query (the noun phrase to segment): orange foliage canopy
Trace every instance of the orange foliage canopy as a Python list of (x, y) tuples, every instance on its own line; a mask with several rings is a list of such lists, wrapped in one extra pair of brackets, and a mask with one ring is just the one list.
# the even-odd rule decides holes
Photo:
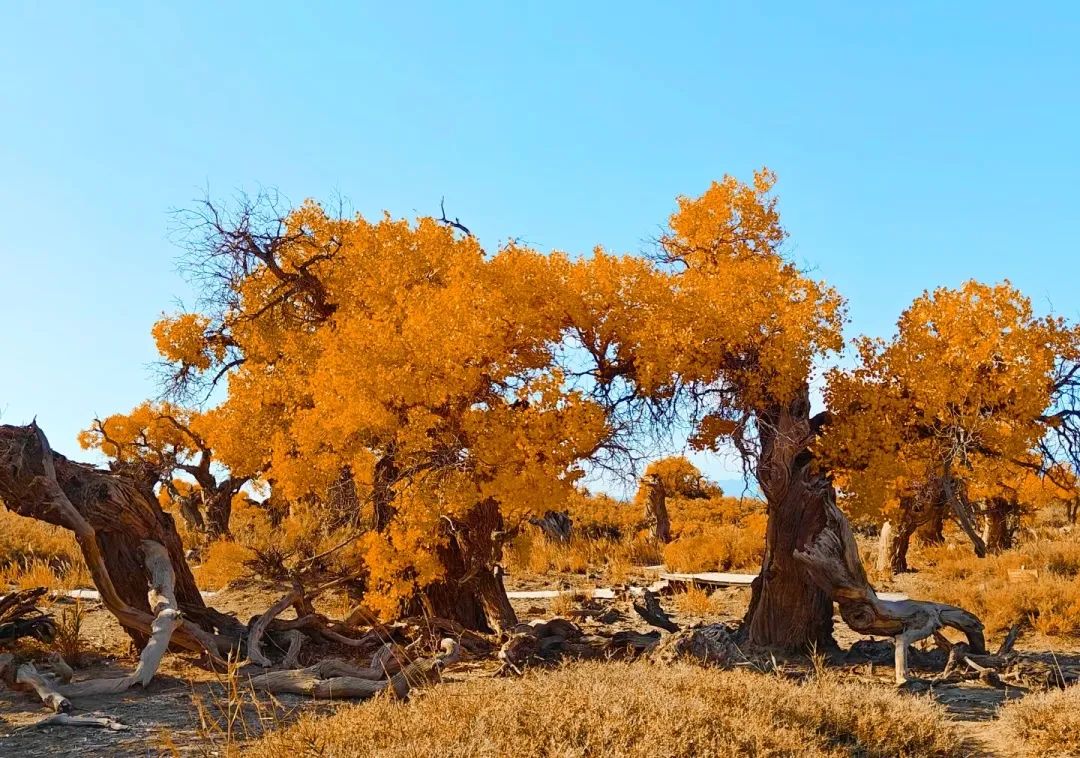
[(897, 518), (902, 499), (928, 480), (949, 476), (973, 500), (1032, 498), (1031, 506), (1041, 503), (1034, 473), (1045, 467), (1041, 446), (1046, 433), (1062, 422), (1054, 407), (1065, 378), (1062, 370), (1080, 358), (1080, 329), (1057, 318), (1035, 316), (1030, 300), (1007, 282), (993, 286), (970, 281), (955, 289), (940, 289), (922, 294), (902, 315), (892, 341), (863, 338), (855, 341), (860, 363), (855, 369), (830, 371), (825, 399), (834, 415), (817, 447), (847, 497), (848, 506), (856, 515)]
[[(544, 254), (512, 243), (489, 256), (475, 240), (426, 217), (414, 223), (393, 219), (335, 218), (313, 201), (280, 215), (248, 207), (229, 219), (211, 207), (192, 218), (202, 246), (195, 259), (210, 305), (204, 313), (179, 314), (155, 325), (154, 335), (180, 386), (225, 377), (228, 393), (207, 436), (218, 460), (233, 471), (264, 471), (276, 498), (317, 503), (345, 476), (354, 484), (362, 508), (371, 502), (392, 503), (390, 522), (363, 535), (361, 554), (373, 603), (389, 612), (446, 573), (439, 549), (480, 503), (496, 503), (509, 531), (527, 516), (558, 505), (570, 495), (585, 463), (625, 454), (644, 431), (667, 426), (681, 414), (700, 423), (696, 443), (712, 446), (756, 408), (786, 399), (805, 385), (814, 357), (841, 346), (842, 301), (832, 289), (803, 275), (777, 250), (785, 237), (772, 195), (773, 174), (761, 170), (748, 185), (726, 176), (697, 198), (680, 198), (657, 261), (596, 250), (591, 257)], [(501, 537), (495, 534), (489, 560), (497, 559)]]

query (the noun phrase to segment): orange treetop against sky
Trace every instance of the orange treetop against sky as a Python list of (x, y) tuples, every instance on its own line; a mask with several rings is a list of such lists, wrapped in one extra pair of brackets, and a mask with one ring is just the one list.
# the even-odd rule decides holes
[[(440, 198), (489, 248), (514, 236), (532, 248), (581, 255), (599, 240), (618, 252), (647, 252), (676, 194), (697, 194), (726, 171), (744, 178), (763, 163), (778, 170), (790, 256), (849, 297), (850, 334), (891, 335), (897, 315), (926, 288), (1008, 279), (1032, 299), (1036, 310), (1079, 316), (1074, 284), (1080, 275), (1074, 226), (1080, 101), (1070, 96), (1080, 73), (1075, 47), (1080, 11), (1074, 3), (1050, 3), (1037, 14), (1016, 3), (944, 4), (746, 5), (625, 3), (618, 14), (580, 3), (508, 4), (355, 4), (348, 6), (193, 2), (184, 5), (73, 3), (59, 14), (51, 4), (2, 4), (0, 27), (9, 32), (0, 48), (0, 284), (0, 321), (0, 418), (7, 423), (41, 422), (59, 451), (74, 452), (76, 434), (86, 423), (156, 394), (155, 347), (147, 328), (177, 297), (193, 307), (192, 291), (176, 272), (172, 209), (190, 207), (194, 198), (273, 186), (294, 201), (314, 195), (333, 204), (336, 193), (371, 220), (386, 208), (397, 218), (438, 212)], [(720, 476), (716, 457), (696, 457), (709, 475)]]

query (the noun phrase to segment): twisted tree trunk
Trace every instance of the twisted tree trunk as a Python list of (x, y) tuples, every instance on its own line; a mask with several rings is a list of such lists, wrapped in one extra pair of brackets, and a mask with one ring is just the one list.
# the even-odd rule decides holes
[(744, 621), (744, 631), (750, 644), (786, 650), (804, 650), (816, 645), (821, 649), (836, 647), (832, 635), (832, 599), (827, 591), (813, 582), (795, 556), (797, 550), (813, 542), (826, 526), (824, 500), (833, 497), (832, 484), (813, 467), (813, 457), (808, 448), (814, 434), (811, 424), (808, 387), (804, 387), (790, 403), (774, 406), (759, 414), (760, 451), (757, 466), (757, 477), (767, 502), (766, 545), (762, 568), (752, 585), (751, 601)]
[(174, 642), (187, 649), (218, 652), (221, 641), (214, 638), (214, 633), (235, 634), (241, 627), (234, 619), (205, 606), (184, 556), (182, 544), (171, 516), (163, 511), (154, 496), (133, 481), (89, 465), (75, 463), (52, 451), (44, 434), (35, 424), (25, 427), (0, 425), (0, 499), (9, 510), (74, 531), (93, 580), (106, 604), (139, 647), (146, 645), (154, 619), (147, 596), (148, 577), (142, 543), (148, 540), (163, 546), (174, 572), (176, 601), (185, 621), (173, 636)]
[(1014, 505), (1004, 498), (993, 498), (987, 503), (985, 512), (986, 526), (985, 539), (987, 550), (992, 553), (998, 553), (1011, 548), (1013, 544), (1014, 531), (1010, 522)]
[(656, 540), (663, 545), (671, 541), (670, 520), (666, 506), (666, 490), (663, 482), (659, 476), (653, 475), (646, 478), (647, 494), (645, 516), (645, 522), (651, 529)]
[(929, 519), (923, 525), (919, 527), (916, 533), (919, 539), (923, 544), (930, 545), (939, 545), (944, 544), (944, 526), (946, 514), (944, 504), (936, 504), (931, 507)]
[(928, 636), (945, 624), (964, 631), (973, 647), (983, 650), (982, 624), (973, 615), (953, 606), (915, 601), (880, 601), (867, 579), (849, 523), (835, 503), (835, 490), (825, 473), (815, 466), (810, 446), (825, 417), (810, 419), (808, 386), (804, 386), (789, 403), (776, 406), (759, 415), (760, 443), (758, 478), (768, 503), (766, 550), (762, 570), (752, 586), (751, 602), (743, 625), (749, 644), (791, 650), (835, 648), (832, 632), (833, 601), (839, 605), (842, 618), (855, 631), (866, 634), (894, 636), (897, 647), (897, 680), (906, 678), (906, 647), (913, 641)]

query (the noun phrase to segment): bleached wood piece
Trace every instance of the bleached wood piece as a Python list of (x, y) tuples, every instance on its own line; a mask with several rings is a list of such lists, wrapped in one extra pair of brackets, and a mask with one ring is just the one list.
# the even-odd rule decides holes
[(137, 684), (144, 687), (150, 683), (160, 666), (174, 632), (181, 625), (182, 621), (175, 594), (175, 577), (166, 548), (155, 541), (145, 539), (142, 543), (145, 565), (150, 576), (149, 603), (155, 614), (150, 630), (150, 637), (140, 656), (139, 664), (131, 675), (119, 678), (97, 679), (63, 685), (60, 691), (69, 697), (81, 697), (122, 693)]
[(48, 656), (48, 660), (53, 672), (61, 682), (66, 683), (70, 682), (74, 674), (73, 670), (63, 657), (59, 652), (53, 652)]
[(125, 731), (131, 728), (116, 720), (108, 717), (74, 716), (67, 713), (55, 713), (33, 724), (33, 728), (39, 728), (57, 726), (69, 726), (99, 728), (107, 729), (111, 731)]
[(302, 593), (297, 590), (292, 590), (281, 598), (257, 619), (252, 625), (248, 636), (247, 645), (248, 660), (252, 663), (261, 667), (270, 667), (272, 663), (261, 650), (261, 639), (268, 625), (281, 613), (302, 598)]
[(286, 668), (294, 668), (297, 664), (304, 637), (300, 632), (293, 630), (288, 633), (290, 641), (289, 647), (285, 656), (282, 662), (282, 666)]
[[(398, 698), (405, 698), (413, 687), (434, 681), (445, 666), (458, 660), (460, 648), (454, 640), (447, 638), (442, 640), (440, 653), (432, 658), (412, 662), (388, 679), (363, 678), (355, 675), (339, 675), (339, 672), (348, 671), (353, 674), (367, 671), (361, 669), (357, 670), (339, 661), (324, 661), (308, 668), (269, 672), (250, 679), (250, 685), (255, 689), (276, 694), (286, 693), (308, 695), (318, 699), (352, 698), (359, 699), (367, 698), (388, 689)], [(393, 658), (384, 660), (387, 665)]]
[(60, 713), (68, 713), (72, 707), (70, 701), (51, 686), (40, 674), (32, 663), (25, 663), (17, 668), (16, 679), (16, 684), (33, 689), (42, 702), (54, 711)]

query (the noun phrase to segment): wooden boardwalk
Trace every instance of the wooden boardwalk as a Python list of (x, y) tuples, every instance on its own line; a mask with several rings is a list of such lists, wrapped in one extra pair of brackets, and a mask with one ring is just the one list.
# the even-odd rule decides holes
[[(646, 566), (644, 571), (655, 575), (658, 581), (647, 588), (653, 591), (660, 591), (664, 589), (690, 585), (705, 587), (749, 587), (758, 575), (746, 573), (713, 572), (687, 573), (669, 572), (662, 566)], [(510, 599), (552, 599), (562, 595), (577, 595), (590, 594), (593, 599), (616, 599), (618, 592), (611, 588), (597, 588), (590, 590), (582, 589), (513, 591), (506, 593)], [(878, 596), (881, 600), (896, 601), (910, 599), (905, 594), (880, 592)], [(626, 591), (634, 595), (644, 594), (645, 587), (630, 586)]]

